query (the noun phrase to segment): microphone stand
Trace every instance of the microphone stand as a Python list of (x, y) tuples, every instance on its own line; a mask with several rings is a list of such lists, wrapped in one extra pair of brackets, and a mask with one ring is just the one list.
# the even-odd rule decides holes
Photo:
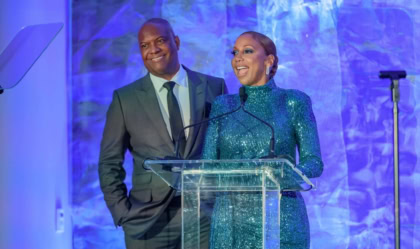
[(179, 143), (179, 141), (183, 132), (187, 129), (204, 123), (220, 118), (233, 113), (236, 112), (242, 108), (242, 105), (237, 108), (233, 110), (226, 113), (223, 113), (212, 118), (205, 119), (197, 123), (191, 124), (183, 128), (178, 134), (177, 139), (175, 142), (175, 158), (171, 158), (171, 159), (176, 160), (180, 160)]
[(406, 71), (380, 71), (379, 77), (382, 79), (388, 78), (391, 79), (391, 87), (393, 106), (393, 116), (394, 152), (394, 217), (394, 234), (395, 248), (400, 249), (400, 197), (399, 174), (399, 139), (398, 122), (399, 118), (398, 103), (400, 99), (399, 83), (399, 79), (406, 78)]
[(270, 139), (270, 145), (269, 154), (268, 155), (261, 158), (262, 159), (264, 159), (275, 158), (275, 154), (274, 150), (275, 146), (274, 132), (275, 132), (273, 127), (265, 121), (256, 116), (250, 112), (248, 111), (242, 106), (242, 110), (246, 113), (258, 120), (260, 121), (270, 128), (272, 132), (272, 135)]
[(220, 118), (238, 111), (241, 109), (246, 113), (250, 115), (256, 119), (260, 121), (266, 125), (271, 129), (272, 133), (272, 135), (270, 141), (270, 148), (268, 156), (261, 157), (263, 158), (261, 159), (275, 158), (275, 142), (274, 129), (270, 124), (251, 113), (247, 111), (244, 107), (246, 101), (248, 96), (245, 92), (245, 88), (241, 87), (239, 90), (239, 94), (240, 100), (241, 103), (239, 107), (231, 111), (219, 115), (209, 119), (205, 119), (200, 122), (189, 125), (183, 128), (179, 133), (175, 142), (175, 157), (166, 157), (169, 159), (176, 160), (180, 160), (179, 147), (179, 141), (184, 130), (200, 124), (208, 122)]
[(243, 111), (261, 122), (270, 128), (272, 133), (270, 140), (269, 154), (268, 155), (261, 158), (262, 159), (267, 159), (274, 158), (276, 157), (275, 152), (275, 133), (274, 129), (270, 124), (253, 114), (247, 111), (244, 107), (246, 101), (248, 97), (248, 96), (245, 91), (245, 88), (243, 87), (242, 86), (239, 90), (239, 95), (241, 103), (241, 107)]

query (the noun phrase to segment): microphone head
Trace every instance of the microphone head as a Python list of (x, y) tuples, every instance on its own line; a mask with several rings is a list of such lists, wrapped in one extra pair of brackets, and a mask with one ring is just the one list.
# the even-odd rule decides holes
[(241, 105), (245, 105), (244, 104), (246, 101), (248, 96), (245, 91), (245, 87), (243, 86), (241, 87), (240, 87), (239, 91), (239, 95), (241, 103)]
[(399, 71), (380, 71), (380, 73), (379, 77), (382, 79), (386, 78), (390, 78), (392, 80), (397, 79), (406, 78), (407, 74), (406, 71), (401, 70)]

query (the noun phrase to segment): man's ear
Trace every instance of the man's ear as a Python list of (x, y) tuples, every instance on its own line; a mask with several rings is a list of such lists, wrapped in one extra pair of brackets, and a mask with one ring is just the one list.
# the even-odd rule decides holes
[(180, 40), (178, 36), (175, 36), (175, 41), (177, 48), (178, 51), (180, 47)]

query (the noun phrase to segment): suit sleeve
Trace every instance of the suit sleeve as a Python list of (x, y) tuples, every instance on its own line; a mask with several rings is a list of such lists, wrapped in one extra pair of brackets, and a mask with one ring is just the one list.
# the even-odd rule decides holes
[(310, 97), (301, 92), (296, 92), (292, 102), (294, 114), (294, 124), (299, 154), (299, 164), (296, 166), (308, 177), (318, 177), (322, 174), (323, 168), (323, 164), (321, 157), (320, 145), (318, 136), (316, 120), (313, 112)]
[(119, 96), (117, 92), (114, 92), (112, 101), (108, 109), (106, 121), (100, 148), (99, 171), (100, 187), (104, 194), (104, 198), (113, 218), (115, 225), (120, 225), (121, 221), (127, 213), (130, 207), (130, 204), (127, 197), (127, 188), (124, 182), (126, 173), (123, 167), (124, 156), (129, 144), (129, 135), (126, 129), (122, 108)]

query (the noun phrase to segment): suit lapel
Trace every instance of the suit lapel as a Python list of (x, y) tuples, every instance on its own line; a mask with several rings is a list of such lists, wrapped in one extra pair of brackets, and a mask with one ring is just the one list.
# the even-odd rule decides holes
[(150, 125), (156, 128), (157, 132), (165, 143), (170, 146), (172, 151), (174, 150), (174, 146), (171, 138), (168, 132), (166, 125), (162, 116), (159, 104), (153, 84), (150, 79), (150, 75), (148, 73), (144, 78), (140, 80), (140, 84), (136, 91), (136, 95), (139, 102), (143, 110), (149, 118), (151, 122)]
[[(203, 111), (205, 107), (205, 91), (207, 83), (206, 81), (199, 78), (197, 74), (188, 69), (189, 68), (184, 67), (187, 72), (188, 78), (190, 101), (190, 105), (191, 119), (190, 124), (194, 124), (201, 121), (203, 118)], [(200, 129), (201, 125), (191, 127), (187, 141), (186, 146), (184, 153), (184, 158), (187, 158), (196, 142), (197, 136)]]

